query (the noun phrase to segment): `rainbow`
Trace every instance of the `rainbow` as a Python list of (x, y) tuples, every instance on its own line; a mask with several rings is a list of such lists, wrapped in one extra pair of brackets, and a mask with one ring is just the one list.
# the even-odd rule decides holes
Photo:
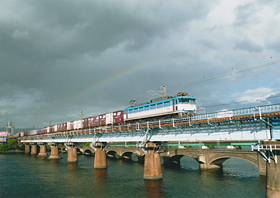
[(85, 89), (80, 93), (76, 94), (76, 96), (72, 98), (70, 102), (73, 102), (84, 96), (107, 84), (122, 77), (136, 72), (152, 66), (156, 66), (161, 64), (163, 63), (165, 64), (173, 62), (181, 59), (190, 58), (189, 56), (185, 56), (181, 57), (177, 57), (172, 59), (167, 60), (163, 60), (151, 63), (142, 64), (130, 69), (120, 72), (117, 73), (99, 82), (92, 85)]
[[(132, 68), (131, 69), (116, 73), (113, 75), (107, 78), (106, 78), (99, 82), (92, 85), (85, 89), (81, 92), (77, 94), (76, 95), (75, 97), (71, 98), (70, 104), (71, 103), (86, 95), (105, 85), (108, 84), (113, 81), (123, 77), (124, 76), (131, 74), (146, 68), (152, 65), (150, 64), (146, 64), (144, 65), (140, 65), (136, 67)], [(153, 65), (155, 65), (154, 63)]]

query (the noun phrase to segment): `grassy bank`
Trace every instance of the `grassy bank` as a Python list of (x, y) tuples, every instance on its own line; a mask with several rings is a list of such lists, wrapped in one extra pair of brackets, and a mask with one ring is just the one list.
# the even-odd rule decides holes
[(0, 145), (0, 151), (5, 152), (15, 150), (20, 150), (24, 151), (25, 148), (24, 145), (20, 146), (19, 147), (17, 139), (8, 139), (7, 142), (7, 144), (4, 144)]

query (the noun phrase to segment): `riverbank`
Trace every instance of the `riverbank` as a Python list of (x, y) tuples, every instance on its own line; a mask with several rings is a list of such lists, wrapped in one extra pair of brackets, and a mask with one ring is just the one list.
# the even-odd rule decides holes
[(19, 147), (18, 142), (18, 140), (16, 139), (8, 139), (7, 142), (7, 144), (1, 144), (0, 147), (0, 154), (4, 154), (19, 153), (24, 153), (24, 149), (25, 149), (24, 145), (20, 145)]
[(16, 149), (16, 150), (0, 151), (0, 154), (11, 154), (24, 153), (24, 151)]

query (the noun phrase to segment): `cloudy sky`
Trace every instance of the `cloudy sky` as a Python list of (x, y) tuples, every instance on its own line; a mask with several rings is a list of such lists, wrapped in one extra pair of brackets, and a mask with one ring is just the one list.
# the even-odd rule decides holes
[(122, 109), (128, 106), (129, 100), (134, 99), (140, 103), (158, 97), (147, 92), (151, 90), (160, 92), (162, 84), (167, 86), (167, 95), (175, 95), (178, 91), (187, 92), (196, 97), (198, 106), (205, 108), (207, 112), (279, 103), (280, 95), (280, 5), (279, 1), (267, 0), (199, 0), (195, 1), (183, 0), (154, 0), (150, 1), (136, 0), (58, 0), (0, 0), (0, 127), (4, 127), (9, 120), (14, 121), (16, 128), (33, 127), (37, 128), (47, 126), (50, 120), (55, 124), (79, 119), (82, 110), (86, 117)]

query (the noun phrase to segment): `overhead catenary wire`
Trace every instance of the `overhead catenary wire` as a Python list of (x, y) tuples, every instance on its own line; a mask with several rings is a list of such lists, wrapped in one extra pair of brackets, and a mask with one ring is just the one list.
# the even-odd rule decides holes
[[(195, 81), (183, 83), (179, 82), (181, 83), (170, 85), (166, 85), (166, 87), (172, 87), (186, 85), (190, 85), (206, 82), (222, 78), (229, 76), (230, 76), (246, 72), (261, 68), (270, 66), (274, 65), (278, 63), (280, 63), (280, 60), (277, 60), (267, 63), (262, 64), (254, 67), (252, 67), (242, 70), (234, 72), (233, 72), (219, 76), (214, 77), (206, 79)], [(205, 79), (205, 76), (204, 77)]]

